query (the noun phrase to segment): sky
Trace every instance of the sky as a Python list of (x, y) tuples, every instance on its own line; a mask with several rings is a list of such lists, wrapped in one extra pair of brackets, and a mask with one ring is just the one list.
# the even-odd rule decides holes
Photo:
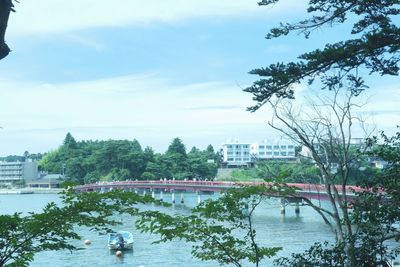
[[(317, 32), (307, 40), (297, 35), (266, 41), (265, 36), (270, 28), (282, 22), (293, 22), (303, 17), (307, 1), (282, 0), (279, 4), (267, 7), (259, 7), (256, 0), (156, 0), (121, 0), (117, 1), (91, 0), (68, 1), (60, 0), (24, 0), (16, 4), (16, 13), (11, 14), (6, 39), (13, 52), (0, 63), (0, 156), (13, 154), (20, 155), (26, 150), (31, 153), (46, 152), (58, 148), (68, 131), (78, 140), (137, 139), (143, 147), (150, 146), (158, 152), (164, 152), (173, 138), (180, 137), (189, 149), (193, 146), (204, 148), (210, 143), (217, 148), (228, 139), (237, 139), (248, 142), (277, 138), (277, 133), (266, 125), (272, 113), (266, 108), (253, 113), (245, 109), (253, 104), (251, 95), (241, 90), (257, 80), (256, 76), (248, 74), (250, 70), (277, 62), (293, 61), (300, 54), (344, 38), (350, 30), (343, 26), (323, 29)], [(372, 79), (366, 96), (370, 101), (364, 111), (371, 115), (371, 122), (376, 123), (378, 129), (393, 132), (400, 119), (399, 77)], [(298, 88), (299, 94), (307, 94), (309, 87), (302, 85)]]

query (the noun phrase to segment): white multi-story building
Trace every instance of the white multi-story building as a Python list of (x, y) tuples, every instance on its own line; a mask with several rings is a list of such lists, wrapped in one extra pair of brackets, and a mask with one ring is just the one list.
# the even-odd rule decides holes
[[(319, 143), (314, 143), (313, 145), (316, 150), (317, 153), (324, 158), (327, 157), (326, 153), (330, 151), (327, 151), (332, 148), (332, 144), (331, 146), (329, 139), (325, 143), (329, 144), (326, 146), (322, 145)], [(365, 147), (366, 142), (366, 138), (351, 138), (349, 141), (350, 146), (361, 149), (361, 148)], [(311, 159), (313, 160), (312, 154), (311, 150), (307, 147), (303, 145), (300, 150), (299, 155), (305, 158)], [(335, 142), (339, 142), (339, 140)], [(347, 139), (346, 142), (348, 142)]]
[(274, 141), (263, 140), (262, 142), (253, 144), (252, 147), (252, 153), (257, 160), (293, 160), (296, 158), (295, 151), (295, 145), (290, 142), (282, 140)]
[(252, 166), (256, 161), (261, 160), (292, 160), (296, 159), (295, 154), (295, 147), (293, 143), (282, 141), (283, 140), (271, 142), (264, 140), (262, 142), (256, 143), (244, 143), (236, 141), (228, 142), (222, 145), (223, 162), (226, 167), (231, 167)]
[(233, 167), (246, 166), (251, 165), (253, 161), (250, 154), (251, 150), (251, 144), (249, 143), (240, 143), (237, 141), (232, 141), (226, 143), (222, 145), (223, 163), (228, 167)]
[(23, 180), (30, 180), (38, 178), (38, 167), (37, 162), (0, 162), (0, 183), (3, 184), (10, 185), (15, 182)]

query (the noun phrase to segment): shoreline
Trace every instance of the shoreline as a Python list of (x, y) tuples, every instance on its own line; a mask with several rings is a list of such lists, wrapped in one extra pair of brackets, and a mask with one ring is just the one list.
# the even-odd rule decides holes
[(19, 189), (0, 189), (0, 195), (11, 195), (30, 194), (57, 194), (63, 191), (65, 189), (57, 188), (21, 188)]

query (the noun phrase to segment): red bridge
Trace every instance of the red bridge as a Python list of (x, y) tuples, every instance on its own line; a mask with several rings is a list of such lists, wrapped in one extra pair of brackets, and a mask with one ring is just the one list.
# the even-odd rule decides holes
[[(80, 192), (103, 191), (117, 189), (128, 190), (132, 191), (142, 190), (146, 193), (146, 190), (150, 190), (154, 197), (154, 191), (167, 192), (195, 192), (199, 193), (216, 192), (224, 191), (230, 188), (243, 186), (244, 185), (271, 185), (270, 183), (262, 182), (238, 182), (204, 181), (159, 180), (161, 181), (124, 181), (104, 182), (100, 182), (92, 184), (88, 184), (75, 187), (76, 191)], [(291, 183), (287, 186), (293, 186), (299, 189), (298, 194), (300, 196), (316, 199), (328, 199), (324, 185), (314, 184), (309, 184)], [(351, 197), (353, 191), (357, 192), (362, 190), (361, 188), (353, 186), (347, 186), (346, 189)], [(336, 186), (339, 192), (341, 192), (341, 186)]]

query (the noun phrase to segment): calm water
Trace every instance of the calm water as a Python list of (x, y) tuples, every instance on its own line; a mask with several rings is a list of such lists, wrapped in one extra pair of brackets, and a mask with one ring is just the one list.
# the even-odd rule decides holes
[[(123, 267), (128, 266), (172, 266), (176, 267), (199, 266), (218, 266), (217, 262), (202, 262), (192, 258), (190, 252), (190, 247), (187, 243), (178, 241), (160, 244), (152, 244), (153, 241), (157, 240), (157, 236), (139, 233), (133, 228), (134, 222), (132, 218), (120, 217), (124, 224), (114, 230), (129, 230), (134, 233), (135, 241), (133, 252), (126, 252), (123, 258), (118, 258), (107, 249), (107, 237), (89, 231), (85, 229), (80, 230), (83, 238), (92, 240), (92, 245), (88, 246), (83, 245), (82, 241), (77, 242), (83, 249), (72, 253), (65, 251), (54, 252), (50, 251), (37, 254), (31, 266), (37, 267), (56, 266), (74, 267), (87, 266), (94, 266), (98, 267), (115, 266)], [(257, 236), (260, 244), (268, 246), (280, 246), (285, 249), (278, 255), (289, 255), (294, 252), (302, 252), (315, 242), (331, 240), (332, 235), (316, 213), (309, 208), (301, 207), (300, 217), (294, 214), (294, 207), (287, 207), (285, 218), (280, 213), (278, 200), (268, 200), (253, 217), (257, 230)], [(58, 195), (44, 195), (34, 194), (32, 195), (0, 195), (0, 214), (9, 214), (17, 211), (21, 212), (38, 211), (49, 201), (59, 202)], [(197, 195), (187, 193), (185, 197), (185, 204), (178, 204), (168, 209), (168, 212), (177, 212), (186, 214), (197, 202)], [(152, 205), (142, 206), (147, 209), (161, 209)], [(164, 193), (164, 200), (170, 200), (170, 196)], [(270, 262), (264, 262), (264, 266), (269, 266)], [(215, 198), (217, 196), (202, 196)]]

